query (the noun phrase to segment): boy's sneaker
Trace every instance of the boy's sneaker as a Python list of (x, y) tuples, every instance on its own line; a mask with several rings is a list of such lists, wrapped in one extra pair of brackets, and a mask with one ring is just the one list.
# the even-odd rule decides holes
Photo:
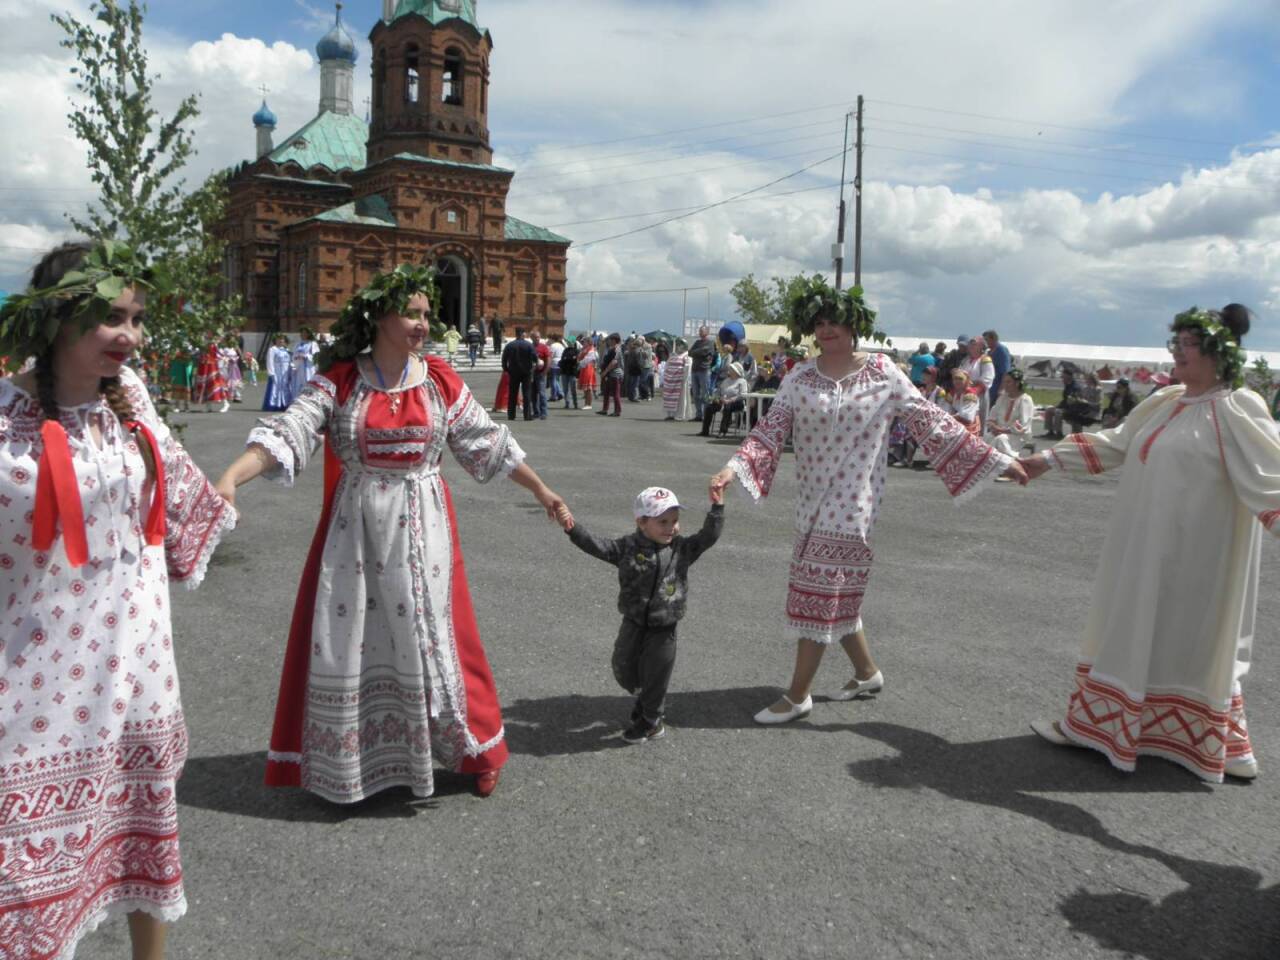
[(624, 730), (623, 735), (624, 741), (630, 744), (638, 744), (662, 738), (666, 733), (666, 727), (662, 720), (651, 726), (641, 718), (637, 720)]

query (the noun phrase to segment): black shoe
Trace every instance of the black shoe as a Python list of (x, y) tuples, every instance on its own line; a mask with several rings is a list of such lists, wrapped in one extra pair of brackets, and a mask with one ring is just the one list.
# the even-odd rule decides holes
[(619, 417), (621, 416), (620, 411), (619, 411), (612, 414), (610, 415), (614, 417)]
[(609, 414), (607, 410), (599, 410), (595, 411), (597, 415), (608, 416)]
[(633, 723), (623, 733), (623, 740), (630, 744), (638, 744), (662, 738), (666, 733), (665, 723), (660, 719), (652, 726), (641, 718)]

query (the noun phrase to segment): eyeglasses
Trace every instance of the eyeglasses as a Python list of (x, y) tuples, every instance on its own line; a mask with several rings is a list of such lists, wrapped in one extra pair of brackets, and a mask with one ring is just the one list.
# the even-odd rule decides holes
[(1201, 346), (1201, 342), (1199, 338), (1193, 337), (1173, 337), (1168, 340), (1166, 344), (1167, 348), (1171, 353), (1184, 352), (1189, 349), (1199, 350)]

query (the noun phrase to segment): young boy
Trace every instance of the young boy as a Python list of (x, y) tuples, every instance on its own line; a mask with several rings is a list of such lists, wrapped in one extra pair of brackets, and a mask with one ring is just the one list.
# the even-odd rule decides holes
[(665, 698), (676, 658), (676, 626), (686, 609), (688, 567), (716, 542), (722, 532), (724, 507), (722, 496), (712, 505), (699, 532), (688, 538), (679, 536), (679, 504), (673, 492), (662, 487), (649, 487), (637, 496), (634, 509), (637, 531), (612, 541), (594, 536), (577, 523), (566, 531), (573, 543), (583, 551), (618, 567), (619, 593), (618, 608), (623, 618), (613, 651), (612, 668), (618, 684), (638, 698), (622, 738), (632, 745), (660, 738), (666, 733), (663, 721)]

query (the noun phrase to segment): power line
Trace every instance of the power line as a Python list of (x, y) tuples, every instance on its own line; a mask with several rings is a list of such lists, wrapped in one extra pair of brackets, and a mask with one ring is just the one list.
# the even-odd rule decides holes
[[(626, 214), (550, 225), (549, 229), (558, 229), (566, 227), (624, 220), (697, 210), (699, 206), (680, 207)], [(725, 201), (729, 203), (752, 202), (788, 197), (798, 194), (830, 189), (838, 183), (824, 183), (813, 186), (787, 191), (747, 197)]]
[[(673, 156), (666, 160), (636, 160), (626, 164), (618, 164), (597, 169), (585, 170), (573, 170), (573, 172), (560, 174), (544, 174), (539, 177), (521, 178), (516, 181), (518, 187), (537, 180), (561, 179), (599, 173), (610, 173), (614, 170), (621, 170), (635, 166), (656, 166), (660, 164), (674, 164), (700, 156), (733, 154), (733, 151), (708, 151), (707, 154), (688, 154), (684, 156)], [(784, 137), (780, 140), (763, 143), (754, 143), (751, 147), (771, 146), (775, 143), (804, 143), (817, 140), (830, 142), (834, 139), (829, 133), (816, 133), (811, 137)], [(740, 154), (749, 158), (743, 163), (751, 163), (754, 159), (767, 160), (772, 157), (751, 157), (745, 154)], [(677, 170), (668, 177), (684, 177), (685, 173)], [(638, 180), (622, 180), (626, 183), (636, 183)], [(785, 154), (787, 158), (801, 154)], [(585, 187), (581, 189), (593, 189), (593, 187)]]
[(1154, 169), (1185, 169), (1188, 164), (1175, 162), (1161, 163), (1151, 163), (1150, 161), (1132, 160), (1121, 157), (1100, 157), (1086, 153), (1036, 149), (1031, 147), (1000, 144), (985, 140), (965, 139), (944, 135), (897, 130), (876, 126), (868, 126), (866, 130), (898, 136), (918, 138), (978, 146), (991, 146), (1004, 150), (1036, 155), (1057, 156), (1083, 160), (1095, 159), (1110, 163), (1115, 163)]
[[(515, 198), (524, 201), (546, 196), (561, 196), (568, 193), (605, 190), (637, 183), (691, 176), (698, 174), (755, 165), (775, 160), (790, 159), (812, 155), (821, 150), (812, 149), (793, 153), (757, 158), (735, 163), (657, 175), (650, 177), (563, 189), (528, 195), (520, 194)], [(840, 156), (839, 152), (834, 156)]]
[[(1031, 126), (1070, 130), (1110, 136), (1114, 136), (1116, 131), (1054, 123), (1045, 121), (1005, 117), (911, 104), (893, 101), (868, 98), (868, 102), (909, 109), (989, 120), (996, 122), (1013, 123)], [(1226, 142), (1124, 131), (1124, 135), (1129, 137), (1216, 146), (1233, 147), (1237, 145)]]
[[(572, 160), (553, 163), (537, 164), (527, 167), (522, 167), (518, 172), (523, 180), (540, 179), (543, 177), (523, 177), (527, 171), (551, 168), (562, 169), (564, 165), (581, 164), (593, 164), (603, 160), (645, 155), (691, 146), (704, 146), (723, 143), (761, 134), (775, 134), (810, 128), (836, 122), (839, 118), (828, 118), (823, 120), (783, 127), (745, 133), (703, 141), (690, 141), (686, 143), (668, 144), (636, 151), (629, 151), (581, 160)], [(697, 155), (696, 151), (688, 155)]]
[(690, 212), (674, 216), (631, 230), (579, 244), (577, 249), (581, 249), (647, 231), (666, 224), (690, 217), (714, 208), (722, 206), (735, 200), (763, 190), (844, 155), (847, 151), (843, 149), (833, 154), (754, 188), (744, 191), (729, 198), (702, 206)]
[[(842, 108), (847, 110), (849, 106), (848, 100), (796, 110), (704, 125), (681, 128), (665, 131), (619, 138), (585, 142), (558, 149), (563, 152), (579, 149), (583, 147), (605, 145), (613, 143), (628, 142), (717, 128), (805, 114), (828, 109)], [(507, 154), (514, 157), (527, 156), (535, 152), (540, 148), (534, 148), (530, 150)], [(558, 148), (552, 148), (553, 152)]]
[[(1151, 185), (1152, 178), (1115, 173), (1053, 167), (984, 158), (980, 161), (995, 166), (1045, 171), (1089, 178), (1122, 179)], [(874, 149), (966, 162), (974, 162), (974, 157), (917, 150), (880, 144), (874, 144)], [(1213, 184), (1209, 189), (1233, 190), (1269, 194), (1280, 192), (1280, 184), (1273, 190), (1224, 184)]]
[(902, 120), (890, 117), (877, 117), (878, 122), (923, 129), (969, 134), (998, 139), (1067, 147), (1083, 150), (1092, 150), (1116, 152), (1126, 154), (1174, 159), (1190, 163), (1215, 163), (1220, 161), (1220, 157), (1191, 156), (1154, 151), (1145, 151), (1105, 144), (1083, 144), (1064, 141), (1046, 140), (1039, 136), (1025, 136), (968, 128), (947, 127)]

